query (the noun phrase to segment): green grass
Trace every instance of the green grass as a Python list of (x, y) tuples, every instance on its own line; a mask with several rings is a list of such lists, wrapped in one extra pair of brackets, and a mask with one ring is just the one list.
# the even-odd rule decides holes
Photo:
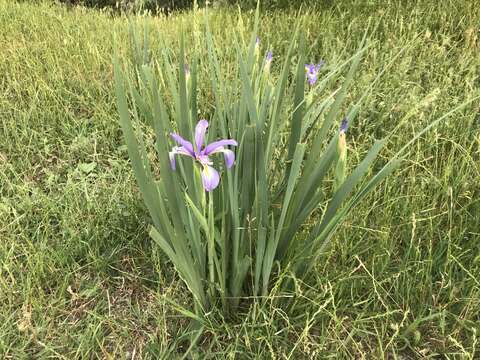
[[(121, 56), (129, 56), (128, 19), (105, 13), (46, 4), (31, 4), (0, 0), (0, 358), (177, 358), (190, 347), (188, 319), (177, 312), (165, 297), (187, 307), (191, 305), (188, 293), (163, 254), (151, 243), (147, 232), (149, 221), (133, 177), (120, 130), (114, 96), (112, 62), (114, 31)], [(295, 283), (295, 293), (283, 294), (274, 287), (264, 305), (248, 300), (234, 319), (223, 320), (218, 313), (208, 316), (209, 324), (188, 355), (194, 358), (404, 358), (435, 357), (475, 359), (480, 352), (480, 106), (478, 100), (415, 143), (405, 165), (378, 188), (349, 217), (336, 236), (333, 247), (319, 260), (315, 277), (307, 283)], [(373, 43), (363, 62), (350, 97), (354, 101), (393, 55), (406, 46), (404, 53), (385, 74), (347, 137), (352, 164), (356, 162), (374, 140), (395, 131), (382, 156), (386, 159), (431, 121), (478, 93), (480, 82), (480, 10), (470, 1), (389, 2), (352, 0), (308, 11), (307, 25), (311, 60), (322, 58), (331, 63), (348, 57), (360, 39), (370, 15), (378, 26), (371, 36)], [(263, 46), (268, 43), (277, 57), (272, 71), (278, 72), (279, 56), (285, 54), (294, 21), (293, 11), (263, 14), (261, 34)], [(234, 53), (233, 32), (238, 30), (235, 11), (218, 9), (211, 14), (213, 31), (224, 41), (222, 64), (227, 70)], [(195, 14), (189, 12), (168, 18), (136, 18), (139, 24), (148, 21), (151, 31), (162, 30), (176, 51), (176, 33), (182, 25), (189, 30)], [(208, 84), (204, 84), (200, 104), (201, 115), (213, 113)], [(252, 13), (243, 14), (245, 35), (251, 25)], [(287, 281), (288, 271), (277, 282)]]

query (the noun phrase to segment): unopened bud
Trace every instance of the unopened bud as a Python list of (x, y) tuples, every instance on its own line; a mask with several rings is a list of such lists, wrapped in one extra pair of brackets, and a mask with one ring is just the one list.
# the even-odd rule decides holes
[(273, 59), (273, 55), (271, 51), (269, 51), (266, 56), (266, 58), (264, 68), (265, 73), (268, 74), (270, 72), (271, 64)]
[(347, 166), (347, 152), (346, 135), (346, 131), (348, 127), (348, 123), (347, 119), (344, 119), (341, 125), (337, 145), (337, 163), (335, 171), (335, 189), (337, 190), (342, 185), (344, 181), (346, 176)]

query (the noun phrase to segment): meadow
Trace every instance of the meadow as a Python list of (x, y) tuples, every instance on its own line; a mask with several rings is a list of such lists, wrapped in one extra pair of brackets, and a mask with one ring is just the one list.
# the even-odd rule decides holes
[[(175, 52), (178, 45), (178, 33), (183, 27), (188, 38), (204, 36), (193, 31), (205, 14), (200, 9), (167, 16), (127, 16), (79, 7), (66, 7), (47, 2), (18, 2), (0, 0), (0, 351), (0, 358), (63, 358), (67, 359), (104, 358), (280, 358), (425, 358), (476, 359), (480, 352), (480, 102), (473, 102), (421, 137), (412, 147), (405, 163), (350, 214), (335, 236), (332, 247), (317, 261), (314, 279), (296, 283), (292, 294), (280, 293), (274, 283), (266, 302), (250, 301), (231, 319), (213, 311), (202, 334), (191, 333), (188, 319), (171, 301), (188, 309), (192, 302), (184, 285), (163, 253), (151, 241), (147, 231), (150, 221), (134, 178), (119, 123), (115, 97), (112, 58), (115, 48), (122, 59), (131, 57), (131, 26), (141, 29), (148, 23), (153, 54), (159, 46), (154, 34), (159, 31)], [(384, 162), (421, 129), (466, 100), (480, 94), (480, 9), (471, 1), (348, 1), (302, 9), (309, 61), (339, 62), (354, 52), (370, 21), (370, 48), (366, 52), (347, 98), (354, 102), (399, 51), (403, 51), (385, 71), (348, 134), (349, 159), (357, 163), (375, 139), (391, 135), (380, 156)], [(286, 53), (297, 12), (292, 10), (262, 12), (259, 32), (264, 50), (273, 50), (272, 74), (279, 74), (281, 55)], [(253, 12), (244, 11), (239, 22), (236, 8), (210, 9), (209, 22), (221, 48), (221, 65), (227, 70), (233, 60), (234, 34), (250, 34)], [(207, 117), (213, 110), (212, 95), (204, 85), (199, 95), (199, 112)], [(200, 71), (199, 84), (206, 84), (207, 78)], [(285, 309), (285, 296), (291, 306)]]

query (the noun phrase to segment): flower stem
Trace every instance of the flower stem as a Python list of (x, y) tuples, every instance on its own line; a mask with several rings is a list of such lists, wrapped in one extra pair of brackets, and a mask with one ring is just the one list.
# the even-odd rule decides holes
[(209, 271), (210, 289), (211, 297), (213, 300), (215, 289), (215, 270), (214, 266), (215, 260), (215, 241), (214, 220), (213, 201), (213, 197), (212, 192), (208, 192), (208, 219), (209, 233), (207, 234), (208, 248), (208, 263)]

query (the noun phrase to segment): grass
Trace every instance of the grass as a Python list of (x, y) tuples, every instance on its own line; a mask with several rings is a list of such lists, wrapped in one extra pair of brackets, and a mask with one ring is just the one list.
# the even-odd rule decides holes
[[(0, 125), (0, 357), (8, 359), (27, 358), (177, 358), (187, 351), (192, 358), (405, 358), (434, 357), (475, 359), (480, 352), (480, 106), (477, 100), (414, 145), (404, 167), (380, 186), (348, 219), (337, 234), (334, 245), (318, 263), (316, 276), (307, 283), (296, 282), (293, 294), (282, 294), (275, 286), (264, 305), (251, 300), (234, 319), (223, 320), (218, 314), (210, 314), (208, 326), (200, 336), (190, 333), (187, 320), (166, 301), (167, 297), (188, 308), (190, 302), (185, 289), (162, 253), (151, 244), (147, 232), (149, 221), (134, 180), (119, 127), (113, 89), (113, 31), (122, 56), (129, 56), (129, 20), (82, 8), (69, 9), (48, 3), (32, 4), (0, 0)], [(310, 59), (334, 62), (352, 53), (371, 15), (378, 26), (371, 36), (373, 45), (367, 53), (350, 96), (354, 100), (394, 54), (406, 46), (405, 52), (386, 73), (361, 112), (347, 139), (353, 164), (375, 139), (395, 131), (382, 156), (386, 159), (424, 126), (478, 92), (480, 81), (480, 10), (469, 1), (415, 2), (347, 1), (335, 6), (322, 6), (310, 11), (306, 23), (310, 44)], [(273, 49), (276, 57), (285, 53), (295, 13), (288, 11), (263, 14), (261, 41)], [(231, 42), (233, 31), (248, 30), (252, 15), (246, 12), (238, 26), (235, 11), (219, 9), (211, 13), (212, 29), (224, 41), (223, 64), (227, 69), (233, 53)], [(166, 18), (134, 18), (134, 22), (148, 21), (151, 31), (162, 30), (175, 50), (176, 33), (182, 25), (188, 29), (195, 18), (192, 11)], [(210, 93), (205, 85), (199, 104), (201, 115), (212, 114)], [(287, 281), (288, 270), (277, 282)], [(198, 338), (190, 349), (190, 338)]]

